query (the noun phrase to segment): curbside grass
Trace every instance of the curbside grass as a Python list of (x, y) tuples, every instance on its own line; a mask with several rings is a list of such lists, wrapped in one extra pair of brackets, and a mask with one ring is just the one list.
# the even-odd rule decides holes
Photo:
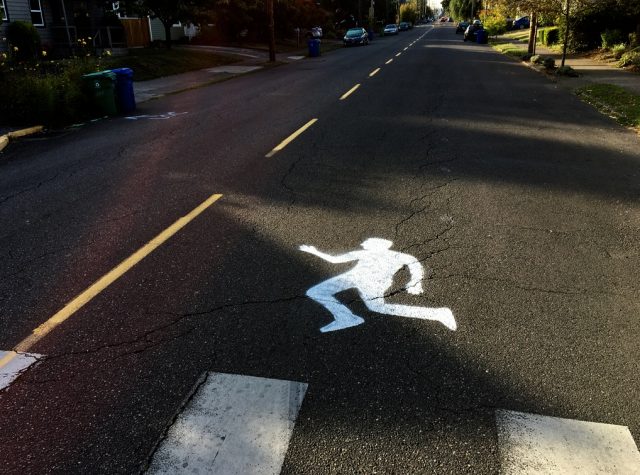
[(640, 129), (640, 95), (634, 94), (618, 86), (607, 84), (593, 84), (576, 89), (575, 93), (578, 97), (585, 102), (592, 105), (602, 113), (612, 118), (622, 125), (628, 127)]

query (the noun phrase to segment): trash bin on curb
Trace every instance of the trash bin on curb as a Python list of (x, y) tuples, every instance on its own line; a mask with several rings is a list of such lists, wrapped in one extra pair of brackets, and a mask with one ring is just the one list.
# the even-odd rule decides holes
[(109, 115), (114, 117), (117, 113), (115, 97), (115, 89), (116, 75), (110, 71), (103, 71), (82, 76), (86, 86), (90, 92), (93, 104), (93, 108), (92, 113), (97, 116)]
[(116, 104), (119, 112), (124, 114), (133, 112), (136, 108), (135, 96), (133, 86), (133, 70), (129, 68), (117, 68), (110, 71), (116, 75), (115, 92)]
[(476, 40), (478, 44), (487, 44), (488, 40), (487, 30), (481, 29), (477, 31), (476, 36)]
[(320, 40), (318, 39), (309, 39), (307, 40), (309, 55), (311, 57), (316, 57), (320, 56)]

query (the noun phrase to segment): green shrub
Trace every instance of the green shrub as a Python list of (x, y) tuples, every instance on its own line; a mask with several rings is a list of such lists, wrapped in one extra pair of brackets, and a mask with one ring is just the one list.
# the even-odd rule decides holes
[(578, 74), (572, 67), (566, 65), (560, 67), (556, 70), (556, 74), (558, 75), (572, 77), (576, 77), (580, 76)]
[(615, 45), (624, 42), (624, 36), (621, 30), (617, 29), (609, 30), (611, 29), (607, 29), (601, 33), (602, 47), (606, 49), (609, 49)]
[(9, 50), (12, 56), (15, 61), (29, 61), (37, 59), (41, 48), (41, 43), (39, 34), (36, 28), (30, 23), (19, 21), (13, 21), (7, 28), (7, 40), (9, 44)]
[(542, 64), (544, 58), (540, 55), (534, 55), (530, 57), (530, 62), (537, 64)]
[(545, 68), (546, 69), (550, 70), (555, 68), (555, 61), (553, 58), (549, 57), (545, 57), (542, 62), (542, 63)]
[(611, 48), (611, 52), (612, 52), (615, 59), (619, 60), (623, 55), (626, 51), (627, 47), (624, 43), (618, 43), (620, 44), (613, 45)]
[(80, 121), (89, 118), (91, 101), (83, 87), (82, 75), (96, 70), (96, 62), (84, 60), (69, 60), (59, 63), (48, 63), (44, 66), (32, 67), (5, 73), (0, 78), (0, 123), (7, 125), (31, 125), (40, 124), (48, 126), (58, 126)]
[(559, 43), (559, 39), (560, 37), (559, 35), (560, 31), (558, 27), (552, 27), (545, 29), (545, 39), (544, 44), (547, 45), (553, 45)]
[(503, 34), (507, 31), (507, 22), (504, 18), (496, 16), (490, 16), (485, 19), (483, 24), (486, 31), (489, 36), (495, 36)]
[(559, 39), (559, 27), (546, 27), (538, 29), (537, 34), (537, 42), (549, 46), (558, 43)]
[(634, 66), (632, 67), (640, 68), (640, 47), (637, 47), (626, 52), (622, 55), (618, 64), (621, 67)]

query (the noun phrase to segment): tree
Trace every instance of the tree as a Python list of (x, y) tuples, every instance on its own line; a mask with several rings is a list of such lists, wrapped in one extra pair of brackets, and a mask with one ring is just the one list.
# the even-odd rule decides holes
[(136, 4), (135, 10), (142, 15), (148, 15), (152, 18), (157, 18), (162, 22), (165, 32), (165, 43), (167, 48), (171, 49), (171, 28), (175, 23), (188, 20), (193, 21), (207, 15), (207, 11), (203, 10), (206, 1), (206, 6), (211, 8), (215, 5), (216, 0), (139, 0)]
[(480, 0), (450, 0), (449, 7), (449, 11), (452, 16), (459, 20), (464, 19), (472, 19), (476, 17), (477, 13), (481, 10), (482, 6)]

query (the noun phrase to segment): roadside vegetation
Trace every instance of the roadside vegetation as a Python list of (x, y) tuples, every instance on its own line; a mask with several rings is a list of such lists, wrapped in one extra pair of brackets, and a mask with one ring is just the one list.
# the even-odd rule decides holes
[(145, 80), (235, 62), (233, 58), (205, 52), (186, 50), (167, 50), (163, 48), (133, 49), (125, 56), (112, 56), (108, 50), (96, 56), (89, 47), (91, 38), (78, 39), (76, 53), (73, 57), (53, 60), (40, 43), (37, 32), (30, 24), (24, 24), (9, 31), (11, 46), (8, 52), (0, 54), (0, 125), (32, 125), (61, 126), (86, 120), (92, 117), (92, 93), (83, 79), (84, 74), (124, 67), (133, 68), (135, 80)]
[(604, 84), (593, 84), (576, 89), (576, 93), (581, 99), (597, 108), (602, 113), (614, 119), (623, 126), (632, 127), (640, 130), (640, 96), (629, 92), (622, 88), (614, 85)]

